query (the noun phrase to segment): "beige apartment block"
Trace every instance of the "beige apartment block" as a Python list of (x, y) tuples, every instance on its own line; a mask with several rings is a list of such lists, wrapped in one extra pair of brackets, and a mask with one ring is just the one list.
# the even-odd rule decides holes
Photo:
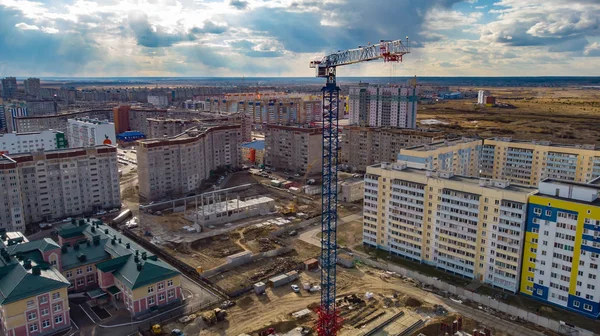
[(407, 162), (410, 166), (439, 171), (451, 172), (456, 175), (479, 177), (480, 162), (480, 156), (483, 140), (479, 139), (465, 138), (458, 138), (450, 140), (445, 140), (441, 141), (409, 148), (401, 149), (397, 157), (397, 162)]
[(367, 168), (365, 179), (363, 244), (418, 262), (424, 263), (454, 274), (483, 282), (514, 292), (518, 292), (522, 259), (522, 242), (525, 236), (528, 197), (535, 192), (534, 188), (512, 185), (507, 181), (492, 180), (458, 176), (448, 172), (438, 172), (424, 169), (408, 168), (405, 163), (382, 163)]
[(9, 230), (24, 231), (26, 224), (41, 222), (51, 222), (62, 218), (79, 216), (101, 210), (121, 207), (116, 147), (103, 145), (90, 148), (63, 149), (40, 152), (0, 156), (0, 223), (7, 223), (3, 227)]
[(213, 170), (222, 167), (238, 167), (240, 159), (238, 149), (241, 142), (241, 129), (239, 125), (227, 125), (204, 128), (198, 127), (187, 130), (183, 133), (174, 137), (163, 139), (150, 139), (138, 141), (137, 155), (139, 188), (139, 195), (146, 200), (157, 200), (167, 196), (180, 195), (197, 190), (210, 175)]
[(433, 130), (409, 129), (402, 129), (386, 127), (374, 127), (344, 126), (341, 132), (341, 162), (342, 166), (353, 171), (360, 171), (364, 172), (368, 166), (382, 162), (395, 162), (398, 154), (402, 149), (431, 143), (444, 138), (445, 132)]
[(266, 125), (265, 130), (265, 164), (278, 170), (291, 172), (301, 174), (305, 174), (308, 170), (310, 175), (320, 173), (322, 169), (322, 128), (310, 127), (301, 127), (270, 125)]
[(68, 119), (81, 118), (87, 117), (92, 119), (96, 119), (113, 121), (113, 116), (112, 109), (107, 108), (105, 109), (100, 109), (80, 111), (55, 115), (22, 116), (15, 118), (16, 129), (19, 133), (34, 132), (39, 132), (51, 129), (54, 130), (60, 131), (66, 134), (68, 133)]
[(482, 149), (481, 158), (481, 176), (484, 177), (509, 180), (514, 183), (537, 186), (539, 182), (547, 178), (583, 183), (589, 182), (600, 175), (600, 151), (596, 149), (595, 145), (571, 145), (555, 144), (548, 141), (520, 141), (509, 138), (496, 138), (492, 139), (485, 139)]

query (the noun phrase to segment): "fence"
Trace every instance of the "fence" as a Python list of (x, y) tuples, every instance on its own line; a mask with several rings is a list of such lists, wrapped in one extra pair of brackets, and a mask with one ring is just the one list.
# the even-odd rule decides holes
[[(481, 295), (444, 282), (438, 279), (434, 279), (415, 271), (393, 264), (379, 262), (357, 253), (355, 258), (368, 265), (373, 267), (397, 273), (414, 279), (443, 291), (446, 291), (453, 294), (491, 308), (500, 312), (514, 316), (556, 332), (562, 332), (561, 326), (560, 322), (527, 311), (496, 300), (485, 295)], [(575, 335), (582, 336), (592, 336), (596, 333), (583, 329), (577, 328), (578, 333)]]

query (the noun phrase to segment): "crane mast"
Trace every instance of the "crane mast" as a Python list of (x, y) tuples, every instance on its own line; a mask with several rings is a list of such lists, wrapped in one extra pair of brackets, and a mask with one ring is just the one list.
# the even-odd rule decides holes
[(340, 90), (336, 82), (336, 67), (381, 59), (387, 62), (402, 62), (402, 56), (410, 52), (407, 38), (405, 43), (401, 40), (387, 41), (381, 40), (379, 44), (360, 47), (353, 49), (341, 51), (323, 57), (322, 59), (310, 62), (310, 67), (316, 69), (316, 77), (326, 77), (326, 84), (322, 89), (323, 116), (322, 143), (322, 210), (321, 225), (322, 233), (320, 262), (321, 266), (321, 303), (318, 313), (319, 317), (316, 328), (319, 336), (335, 336), (341, 325), (341, 320), (335, 306), (336, 292), (337, 231), (338, 160), (339, 138), (339, 94)]

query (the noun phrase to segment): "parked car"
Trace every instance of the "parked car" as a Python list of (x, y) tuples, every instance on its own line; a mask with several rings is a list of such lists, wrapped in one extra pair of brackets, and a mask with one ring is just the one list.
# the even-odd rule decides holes
[(292, 284), (291, 286), (292, 290), (296, 293), (299, 293), (300, 291), (300, 287), (298, 285)]

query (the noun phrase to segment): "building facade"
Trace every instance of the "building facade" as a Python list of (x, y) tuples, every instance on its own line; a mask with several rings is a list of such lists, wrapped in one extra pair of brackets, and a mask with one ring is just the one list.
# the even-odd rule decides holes
[(582, 183), (586, 183), (600, 176), (600, 151), (593, 145), (570, 145), (554, 144), (548, 141), (519, 141), (508, 138), (496, 138), (492, 139), (485, 139), (481, 152), (481, 176), (486, 178), (505, 179), (517, 184), (537, 186), (542, 180), (549, 178)]
[(42, 152), (4, 155), (0, 158), (0, 222), (5, 229), (13, 231), (24, 231), (26, 224), (57, 220), (65, 218), (94, 213), (102, 209), (121, 208), (116, 147), (109, 146), (98, 146), (93, 148), (66, 149)]
[(87, 118), (113, 121), (113, 115), (112, 110), (107, 108), (108, 109), (101, 109), (87, 110), (56, 115), (32, 116), (19, 116), (15, 118), (16, 129), (14, 131), (23, 133), (28, 132), (39, 132), (50, 129), (56, 130), (68, 134), (68, 119), (81, 118)]
[(600, 284), (597, 279), (600, 262), (600, 199), (598, 199), (600, 188), (597, 183), (587, 184), (546, 179), (539, 184), (539, 191), (529, 199), (528, 218), (527, 222), (520, 289), (521, 293), (568, 310), (596, 319), (600, 316)]
[(456, 139), (440, 141), (429, 144), (402, 149), (398, 152), (397, 159), (398, 162), (407, 162), (410, 166), (439, 171), (450, 172), (456, 175), (476, 177), (479, 177), (480, 163), (480, 155), (483, 141), (479, 139), (465, 138), (456, 138)]
[(150, 139), (138, 141), (137, 154), (139, 189), (140, 196), (148, 200), (156, 200), (167, 196), (185, 194), (198, 189), (206, 179), (210, 177), (212, 171), (221, 167), (237, 167), (241, 164), (238, 149), (241, 142), (241, 130), (239, 125), (218, 126), (209, 128), (193, 128), (175, 137), (164, 139)]
[(29, 78), (25, 80), (24, 81), (24, 87), (26, 95), (37, 98), (41, 97), (40, 96), (41, 84), (39, 78)]
[(417, 86), (379, 86), (366, 84), (362, 84), (357, 87), (351, 87), (349, 93), (349, 116), (350, 124), (375, 127), (384, 126), (407, 128), (416, 128), (417, 105), (418, 103)]
[(478, 97), (477, 104), (480, 105), (485, 105), (486, 103), (486, 98), (492, 95), (491, 94), (489, 91), (485, 90), (479, 90), (478, 93)]
[(16, 131), (21, 132), (18, 128), (18, 124), (17, 119), (20, 117), (24, 117), (28, 116), (28, 110), (25, 103), (19, 102), (21, 103), (15, 103), (5, 104), (4, 108), (4, 112), (7, 132), (12, 132)]
[(83, 147), (92, 147), (100, 145), (115, 145), (116, 141), (115, 128), (114, 124), (107, 120), (103, 120), (86, 118), (77, 118), (73, 119), (68, 119), (68, 130), (67, 135), (70, 148)]
[(169, 98), (166, 96), (159, 96), (149, 95), (147, 98), (148, 102), (157, 108), (164, 108), (168, 107), (169, 103)]
[(21, 133), (12, 133), (0, 134), (0, 154), (14, 154), (26, 152), (34, 152), (46, 150), (51, 150), (68, 148), (68, 144), (64, 133), (52, 130), (41, 131), (43, 132)]
[(322, 169), (322, 128), (266, 125), (265, 129), (265, 165), (280, 170), (304, 174), (308, 171), (312, 174), (320, 173)]
[(2, 98), (15, 98), (17, 93), (17, 89), (18, 89), (16, 77), (6, 77), (1, 80), (2, 94)]
[(392, 162), (396, 160), (398, 154), (402, 149), (431, 143), (444, 138), (444, 133), (440, 131), (434, 131), (414, 129), (399, 129), (387, 127), (374, 127), (344, 126), (341, 131), (341, 139), (340, 143), (341, 149), (341, 163), (343, 167), (353, 171), (366, 171), (366, 167), (375, 164), (382, 162)]
[(406, 164), (381, 164), (368, 167), (365, 182), (363, 237), (363, 244), (418, 262), (424, 263), (463, 277), (477, 280), (516, 293), (519, 287), (523, 241), (525, 235), (527, 200), (534, 189), (510, 185), (507, 181), (481, 180), (477, 178), (456, 176), (451, 173), (408, 168)]
[(46, 115), (56, 115), (58, 112), (58, 103), (53, 100), (28, 100), (26, 103), (27, 110), (29, 116)]
[(203, 123), (201, 121), (193, 119), (190, 120), (186, 119), (173, 119), (151, 118), (147, 118), (147, 130), (148, 130), (146, 135), (148, 139), (161, 138), (166, 138), (175, 136), (182, 133), (186, 130), (193, 127), (199, 126)]

